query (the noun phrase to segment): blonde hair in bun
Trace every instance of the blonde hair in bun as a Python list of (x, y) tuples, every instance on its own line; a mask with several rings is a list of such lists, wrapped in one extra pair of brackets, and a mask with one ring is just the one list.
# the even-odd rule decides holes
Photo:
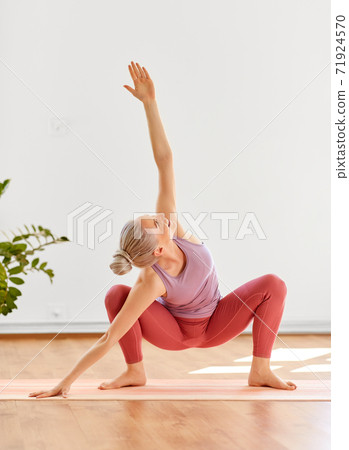
[(111, 270), (118, 275), (123, 275), (129, 272), (132, 268), (134, 266), (139, 268), (148, 267), (156, 263), (159, 258), (152, 254), (158, 245), (158, 243), (155, 235), (148, 233), (143, 229), (141, 227), (140, 220), (136, 219), (130, 219), (123, 227), (120, 234), (120, 249), (117, 250), (113, 256), (114, 259), (110, 265)]

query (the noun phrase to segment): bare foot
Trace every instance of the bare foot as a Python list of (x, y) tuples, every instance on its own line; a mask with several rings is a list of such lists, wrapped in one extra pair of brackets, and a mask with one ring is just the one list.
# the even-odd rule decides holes
[(142, 386), (146, 384), (146, 376), (144, 373), (135, 371), (126, 370), (126, 371), (116, 378), (108, 382), (103, 382), (97, 389), (115, 389), (120, 388), (124, 386)]
[(266, 372), (259, 373), (251, 369), (248, 379), (248, 386), (266, 386), (279, 389), (295, 390), (297, 387), (293, 382), (289, 381), (285, 382), (280, 377), (275, 374), (270, 370), (264, 371)]

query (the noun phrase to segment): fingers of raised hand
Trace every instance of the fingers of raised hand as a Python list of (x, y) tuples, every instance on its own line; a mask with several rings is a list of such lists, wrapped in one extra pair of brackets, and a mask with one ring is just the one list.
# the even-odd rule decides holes
[(150, 79), (150, 76), (145, 67), (143, 65), (143, 70), (145, 74), (146, 78)]
[(143, 74), (138, 63), (135, 64), (133, 61), (131, 62), (133, 70), (137, 77), (138, 78), (142, 78), (143, 76)]
[(137, 76), (135, 74), (131, 65), (128, 65), (129, 71), (132, 79), (134, 82), (137, 78)]
[(144, 71), (138, 63), (136, 63), (139, 71), (141, 75), (142, 78), (147, 78), (147, 77)]
[(131, 65), (128, 65), (131, 76), (133, 80), (134, 81), (141, 78), (146, 79), (150, 79), (150, 77), (147, 71), (144, 67), (142, 68), (137, 62), (136, 64), (132, 61), (131, 60)]

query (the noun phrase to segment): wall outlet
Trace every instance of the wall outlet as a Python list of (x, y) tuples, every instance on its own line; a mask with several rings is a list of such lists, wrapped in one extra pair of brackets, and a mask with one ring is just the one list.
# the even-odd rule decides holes
[(66, 315), (67, 317), (66, 310), (66, 305), (65, 305), (61, 303), (50, 303), (47, 308), (48, 314), (48, 320), (54, 320), (52, 321), (58, 320), (56, 321), (66, 320)]
[(70, 128), (70, 124), (69, 122), (66, 118), (62, 118), (62, 120), (59, 119), (55, 117), (49, 119), (49, 134), (52, 136), (63, 136), (67, 134), (68, 134), (69, 130), (68, 125)]

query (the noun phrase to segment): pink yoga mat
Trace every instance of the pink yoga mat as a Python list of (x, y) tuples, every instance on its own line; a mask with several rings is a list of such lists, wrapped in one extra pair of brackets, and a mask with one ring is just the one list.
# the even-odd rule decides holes
[(78, 379), (72, 385), (66, 399), (61, 396), (50, 397), (38, 399), (34, 397), (28, 397), (29, 393), (36, 391), (50, 389), (59, 383), (62, 379), (15, 379), (7, 386), (11, 379), (0, 379), (0, 400), (27, 400), (31, 401), (50, 400), (159, 400), (250, 400), (295, 401), (330, 401), (330, 380), (292, 380), (298, 387), (294, 390), (284, 390), (267, 387), (249, 387), (246, 379), (148, 379), (146, 385), (137, 387), (133, 386), (109, 390), (99, 390), (98, 386), (107, 379)]

